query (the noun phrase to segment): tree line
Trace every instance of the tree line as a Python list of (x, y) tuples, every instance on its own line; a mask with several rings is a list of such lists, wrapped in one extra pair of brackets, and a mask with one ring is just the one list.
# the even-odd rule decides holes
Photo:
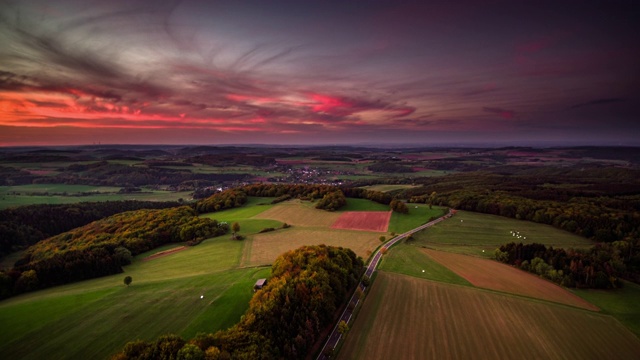
[(604, 289), (622, 287), (620, 279), (624, 279), (636, 282), (640, 282), (640, 240), (633, 243), (622, 241), (616, 241), (611, 243), (600, 243), (588, 249), (566, 249), (549, 247), (539, 244), (508, 243), (495, 250), (494, 256), (497, 260), (536, 274), (567, 287), (594, 288)]
[(16, 251), (22, 250), (44, 239), (118, 213), (141, 209), (161, 209), (179, 206), (177, 202), (124, 201), (123, 201), (109, 201), (105, 202), (87, 202), (72, 204), (51, 205), (51, 204), (31, 205), (0, 210), (0, 257)]
[(263, 289), (256, 292), (250, 302), (249, 307), (239, 323), (228, 329), (219, 331), (214, 334), (200, 334), (193, 339), (187, 341), (175, 335), (165, 335), (154, 341), (137, 340), (127, 343), (121, 352), (113, 356), (112, 360), (139, 359), (301, 359), (309, 357), (314, 345), (320, 340), (320, 334), (332, 325), (337, 311), (348, 299), (349, 294), (357, 284), (364, 270), (363, 261), (349, 249), (320, 245), (316, 246), (305, 246), (281, 255), (273, 264), (267, 285)]

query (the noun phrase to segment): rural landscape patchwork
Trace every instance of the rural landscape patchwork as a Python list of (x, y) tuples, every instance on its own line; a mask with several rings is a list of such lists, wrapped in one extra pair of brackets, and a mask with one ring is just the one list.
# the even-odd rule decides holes
[(290, 360), (426, 360), (640, 360), (640, 0), (358, 0), (0, 0), (0, 359), (15, 360)]
[[(0, 149), (2, 176), (0, 222), (1, 253), (0, 350), (6, 359), (70, 358), (123, 359), (329, 358), (348, 359), (395, 358), (510, 359), (514, 358), (631, 359), (640, 355), (640, 150), (636, 148), (415, 148), (150, 146), (99, 145), (76, 147), (25, 147)], [(374, 272), (364, 270), (379, 255)]]

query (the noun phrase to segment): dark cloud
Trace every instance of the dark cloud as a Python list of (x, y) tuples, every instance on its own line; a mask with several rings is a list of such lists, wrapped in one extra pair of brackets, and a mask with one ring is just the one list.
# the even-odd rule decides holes
[(607, 104), (624, 102), (628, 100), (621, 98), (605, 98), (601, 99), (598, 99), (574, 105), (569, 108), (573, 109), (590, 106)]
[[(10, 125), (88, 126), (111, 128), (170, 128), (181, 140), (180, 128), (224, 127), (227, 138), (240, 139), (242, 132), (281, 134), (299, 134), (315, 141), (336, 138), (344, 132), (380, 139), (397, 127), (396, 139), (419, 132), (438, 131), (448, 138), (492, 136), (498, 126), (506, 138), (527, 138), (535, 127), (541, 135), (552, 121), (555, 133), (569, 134), (589, 123), (592, 132), (609, 126), (611, 134), (638, 133), (636, 97), (639, 90), (636, 42), (640, 22), (638, 6), (560, 6), (554, 1), (515, 3), (507, 1), (475, 2), (466, 0), (463, 4), (377, 1), (365, 7), (342, 1), (265, 3), (251, 0), (244, 2), (130, 1), (88, 2), (34, 0), (27, 2), (13, 1), (0, 9), (0, 102)], [(610, 98), (599, 98), (602, 94), (616, 94)], [(588, 108), (589, 112), (566, 110)]]

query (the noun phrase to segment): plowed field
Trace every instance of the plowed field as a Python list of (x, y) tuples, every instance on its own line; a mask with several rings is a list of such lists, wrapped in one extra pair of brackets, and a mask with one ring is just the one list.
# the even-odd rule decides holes
[(337, 229), (344, 229), (383, 232), (387, 231), (391, 215), (391, 211), (349, 211), (341, 214), (331, 227)]
[(529, 273), (495, 261), (464, 255), (427, 249), (420, 249), (432, 258), (467, 280), (475, 286), (500, 291), (546, 300), (597, 311), (598, 308), (567, 290), (551, 282)]
[(479, 289), (435, 282), (380, 271), (360, 313), (348, 334), (339, 355), (339, 359), (562, 359), (635, 359), (640, 353), (640, 340), (614, 318), (597, 313), (550, 303), (539, 302), (504, 294), (498, 294)]

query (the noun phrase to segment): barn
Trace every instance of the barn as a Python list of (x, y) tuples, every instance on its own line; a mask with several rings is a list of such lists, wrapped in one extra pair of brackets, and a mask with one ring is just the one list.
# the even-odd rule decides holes
[(263, 278), (262, 279), (258, 279), (255, 284), (253, 288), (254, 290), (254, 292), (261, 289), (266, 285), (267, 279)]

